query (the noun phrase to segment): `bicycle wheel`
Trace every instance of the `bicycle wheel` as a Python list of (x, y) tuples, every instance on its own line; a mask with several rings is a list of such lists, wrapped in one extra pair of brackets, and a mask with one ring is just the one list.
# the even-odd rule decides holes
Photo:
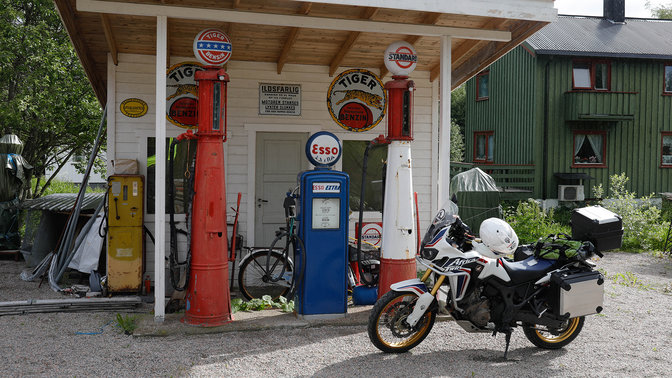
[[(256, 298), (260, 298), (265, 295), (269, 295), (274, 299), (287, 295), (292, 285), (294, 268), (291, 259), (286, 259), (283, 254), (277, 251), (260, 250), (253, 252), (243, 259), (239, 268), (238, 281), (239, 288), (243, 296), (248, 300)], [(279, 278), (275, 283), (268, 277)], [(285, 273), (280, 276), (284, 266)]]

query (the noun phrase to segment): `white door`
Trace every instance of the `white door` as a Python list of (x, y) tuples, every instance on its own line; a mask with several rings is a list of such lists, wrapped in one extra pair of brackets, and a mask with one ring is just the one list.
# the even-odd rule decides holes
[(270, 246), (275, 236), (275, 231), (285, 226), (285, 218), (283, 204), (287, 192), (292, 190), (298, 185), (297, 178), (299, 172), (308, 169), (309, 164), (305, 155), (305, 146), (309, 133), (286, 133), (258, 132), (256, 142), (256, 156), (255, 241), (255, 246)]

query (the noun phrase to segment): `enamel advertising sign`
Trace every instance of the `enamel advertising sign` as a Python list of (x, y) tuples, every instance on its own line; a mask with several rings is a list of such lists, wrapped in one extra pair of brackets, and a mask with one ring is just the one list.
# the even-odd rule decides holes
[(193, 44), (193, 49), (196, 59), (204, 65), (213, 66), (220, 66), (225, 64), (231, 56), (232, 50), (232, 44), (227, 34), (220, 30), (211, 28), (202, 30), (195, 38)]
[(384, 61), (386, 68), (391, 72), (393, 76), (408, 76), (417, 67), (418, 57), (416, 51), (412, 45), (405, 41), (397, 41), (389, 45), (385, 52)]
[(386, 94), (383, 84), (375, 74), (367, 70), (361, 69), (352, 69), (343, 72), (333, 80), (328, 90), (327, 105), (332, 119), (344, 129), (355, 132), (367, 131), (378, 125), (385, 115), (386, 103)]
[(166, 102), (167, 120), (177, 126), (188, 129), (197, 127), (198, 117), (198, 85), (195, 80), (195, 72), (204, 69), (199, 63), (193, 62), (186, 62), (174, 65), (168, 69), (166, 81)]

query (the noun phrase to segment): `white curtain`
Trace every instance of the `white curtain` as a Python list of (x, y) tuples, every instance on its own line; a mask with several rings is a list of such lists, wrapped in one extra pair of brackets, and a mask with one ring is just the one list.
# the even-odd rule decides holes
[(602, 157), (601, 155), (603, 150), (602, 148), (603, 142), (602, 135), (598, 134), (587, 134), (586, 136), (593, 150), (593, 153), (596, 159), (597, 164), (598, 163), (602, 163)]
[(579, 151), (581, 148), (586, 138), (586, 135), (584, 134), (576, 134), (575, 137), (574, 151), (574, 155), (577, 156)]

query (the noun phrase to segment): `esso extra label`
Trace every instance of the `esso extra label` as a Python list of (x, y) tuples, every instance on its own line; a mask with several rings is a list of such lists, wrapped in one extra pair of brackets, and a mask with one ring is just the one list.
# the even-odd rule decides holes
[(336, 182), (317, 182), (313, 183), (312, 188), (313, 193), (340, 193), (340, 189), (341, 187), (340, 183)]
[(337, 162), (341, 155), (342, 149), (340, 141), (335, 135), (327, 132), (318, 132), (309, 139), (306, 146), (306, 152), (308, 160), (315, 166), (332, 166)]

